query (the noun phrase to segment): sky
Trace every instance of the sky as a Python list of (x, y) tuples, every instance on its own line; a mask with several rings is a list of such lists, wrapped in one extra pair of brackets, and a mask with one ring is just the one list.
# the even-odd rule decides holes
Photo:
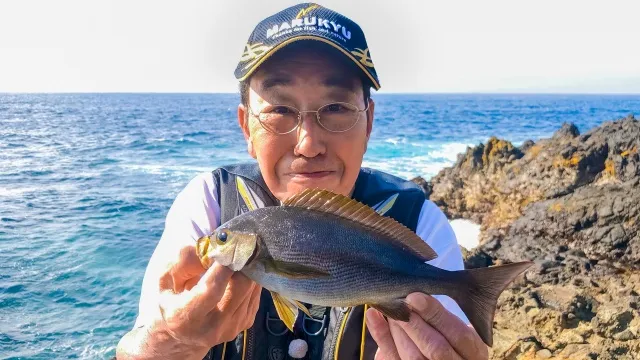
[[(342, 13), (358, 23), (364, 29), (372, 58), (381, 81), (381, 93), (445, 93), (490, 92), (561, 93), (640, 93), (640, 2), (636, 0), (579, 1), (567, 0), (507, 1), (487, 0), (477, 1), (373, 0), (361, 1), (327, 0), (318, 4)], [(299, 1), (197, 0), (0, 0), (0, 92), (237, 92), (237, 83), (233, 72), (253, 27), (262, 19)]]

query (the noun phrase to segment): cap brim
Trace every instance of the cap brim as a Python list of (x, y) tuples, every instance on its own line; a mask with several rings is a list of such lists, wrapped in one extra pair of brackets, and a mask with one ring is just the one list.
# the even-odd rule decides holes
[(331, 46), (339, 51), (353, 61), (358, 66), (371, 82), (371, 83), (375, 90), (380, 90), (380, 85), (372, 75), (366, 69), (360, 61), (356, 59), (353, 55), (337, 44), (325, 38), (312, 35), (301, 35), (299, 36), (292, 37), (286, 40), (265, 52), (259, 60), (252, 64), (245, 74), (241, 76), (238, 80), (243, 81), (247, 79), (262, 63), (279, 50), (292, 43), (303, 40), (309, 40), (320, 41)]

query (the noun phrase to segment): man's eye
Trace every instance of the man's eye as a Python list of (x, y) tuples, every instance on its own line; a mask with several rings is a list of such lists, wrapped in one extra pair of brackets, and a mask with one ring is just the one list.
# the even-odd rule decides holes
[(285, 115), (288, 114), (292, 113), (292, 110), (285, 106), (276, 106), (268, 109), (266, 109), (268, 113), (273, 114)]
[(342, 112), (346, 110), (346, 109), (343, 105), (339, 104), (329, 104), (331, 105), (327, 105), (324, 109), (325, 112)]

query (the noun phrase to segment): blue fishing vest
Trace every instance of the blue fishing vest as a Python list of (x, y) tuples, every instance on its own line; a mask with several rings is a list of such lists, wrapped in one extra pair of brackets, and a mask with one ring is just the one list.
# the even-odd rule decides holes
[[(204, 359), (208, 360), (221, 359), (245, 360), (252, 359), (283, 360), (293, 359), (288, 355), (289, 343), (295, 339), (303, 339), (308, 344), (308, 350), (304, 359), (310, 360), (359, 359), (373, 359), (377, 346), (367, 329), (364, 319), (365, 306), (360, 306), (345, 308), (333, 308), (309, 306), (312, 317), (300, 312), (294, 326), (294, 332), (289, 331), (283, 322), (279, 319), (269, 291), (263, 289), (259, 308), (253, 326), (239, 334), (233, 341), (217, 345), (211, 349)], [(403, 224), (412, 230), (416, 230), (418, 220), (425, 198), (423, 191), (414, 183), (372, 169), (362, 168), (357, 179), (352, 197)], [(213, 172), (221, 214), (221, 224), (253, 208), (279, 205), (279, 201), (271, 194), (262, 177), (258, 165), (254, 163), (220, 167)]]

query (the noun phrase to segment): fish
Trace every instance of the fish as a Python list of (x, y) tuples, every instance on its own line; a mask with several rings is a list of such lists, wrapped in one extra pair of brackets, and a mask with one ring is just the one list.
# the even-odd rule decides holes
[(511, 282), (534, 263), (526, 261), (490, 267), (455, 271), (448, 271), (426, 263), (439, 255), (413, 231), (390, 217), (383, 216), (370, 207), (349, 197), (321, 189), (307, 189), (286, 199), (281, 205), (252, 209), (220, 225), (210, 234), (196, 240), (196, 251), (203, 266), (207, 269), (215, 262), (240, 272), (270, 291), (279, 317), (291, 329), (300, 310), (310, 316), (307, 304), (331, 307), (352, 307), (366, 304), (378, 310), (386, 317), (401, 321), (409, 321), (411, 311), (404, 299), (411, 293), (418, 292), (433, 295), (447, 295), (457, 302), (484, 343), (491, 347), (493, 343), (493, 321), (499, 296)]

